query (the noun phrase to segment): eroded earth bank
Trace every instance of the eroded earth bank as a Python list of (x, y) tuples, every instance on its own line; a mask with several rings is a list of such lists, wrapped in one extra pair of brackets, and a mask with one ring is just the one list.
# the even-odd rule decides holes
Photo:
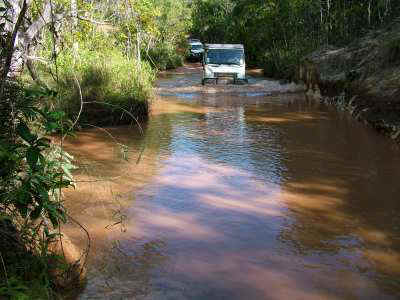
[(375, 129), (400, 144), (400, 19), (379, 30), (375, 30), (360, 38), (356, 39), (345, 47), (338, 47), (326, 46), (305, 57), (299, 68), (297, 75), (301, 81), (305, 82), (310, 91), (315, 91), (314, 95), (323, 102), (333, 105), (342, 110), (348, 111), (355, 119)]

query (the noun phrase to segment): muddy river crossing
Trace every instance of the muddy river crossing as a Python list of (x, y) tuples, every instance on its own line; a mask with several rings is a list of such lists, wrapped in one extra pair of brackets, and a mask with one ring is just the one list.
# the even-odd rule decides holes
[[(67, 142), (67, 150), (79, 160), (79, 168), (76, 172), (77, 188), (65, 193), (70, 214), (87, 228), (91, 237), (87, 284), (78, 299), (211, 299), (399, 299), (400, 292), (400, 152), (392, 142), (342, 113), (308, 98), (292, 85), (284, 85), (259, 77), (251, 77), (248, 85), (210, 85), (202, 88), (200, 66), (189, 65), (162, 76), (158, 81), (157, 96), (152, 105), (152, 114), (148, 123), (142, 126), (96, 129), (80, 132), (77, 138)], [(76, 225), (68, 224), (63, 230), (82, 249), (88, 246), (85, 236)]]

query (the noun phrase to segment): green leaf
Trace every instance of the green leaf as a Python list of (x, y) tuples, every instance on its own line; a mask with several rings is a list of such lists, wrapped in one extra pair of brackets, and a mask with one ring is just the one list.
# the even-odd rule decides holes
[(60, 188), (65, 188), (71, 186), (71, 181), (69, 180), (60, 180), (60, 181), (55, 183), (54, 187), (55, 189)]
[(31, 147), (27, 150), (26, 157), (27, 161), (31, 169), (34, 170), (36, 169), (37, 164), (40, 152), (40, 150), (36, 147)]
[(48, 216), (54, 228), (57, 227), (58, 227), (59, 221), (58, 223), (58, 219), (54, 213), (50, 211), (48, 211)]
[(31, 213), (30, 215), (31, 219), (35, 220), (36, 219), (38, 218), (41, 212), (43, 207), (42, 205), (38, 205)]
[(55, 122), (47, 122), (45, 126), (46, 127), (46, 131), (52, 132), (53, 131), (59, 128), (59, 125)]
[(45, 204), (44, 207), (49, 218), (53, 226), (53, 227), (57, 227), (59, 223), (60, 218), (62, 218), (62, 217), (59, 213), (58, 205), (55, 204), (57, 203), (51, 202)]
[(65, 113), (62, 111), (56, 111), (52, 112), (49, 114), (51, 118), (53, 118), (55, 120), (60, 120), (65, 117)]
[(67, 220), (66, 217), (65, 211), (59, 208), (57, 210), (59, 218), (62, 222), (66, 223)]
[(38, 147), (39, 146), (48, 148), (50, 145), (51, 140), (47, 138), (42, 138), (38, 139), (36, 143)]
[(72, 180), (73, 178), (73, 176), (69, 169), (64, 165), (61, 166), (63, 171), (64, 171), (64, 175), (69, 179)]
[(28, 210), (27, 205), (17, 202), (16, 201), (15, 205), (17, 208), (19, 212), (22, 217), (26, 217), (28, 212)]
[(47, 188), (46, 190), (46, 185), (44, 184), (40, 185), (38, 185), (37, 188), (38, 191), (40, 196), (40, 202), (45, 202), (45, 203), (49, 201), (49, 196)]
[(28, 127), (25, 123), (21, 121), (18, 125), (17, 128), (17, 132), (20, 137), (30, 144), (34, 144), (32, 143), (36, 140), (37, 136), (31, 133), (30, 129)]

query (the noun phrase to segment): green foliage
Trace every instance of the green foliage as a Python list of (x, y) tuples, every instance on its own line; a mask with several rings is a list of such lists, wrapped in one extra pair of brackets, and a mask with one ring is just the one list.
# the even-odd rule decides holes
[[(400, 3), (388, 0), (372, 1), (357, 0), (353, 1), (287, 0), (269, 0), (265, 1), (255, 0), (195, 0), (192, 13), (193, 25), (191, 31), (193, 36), (199, 38), (205, 42), (228, 43), (244, 43), (246, 52), (247, 62), (254, 65), (264, 66), (267, 76), (289, 78), (293, 77), (294, 66), (302, 56), (308, 54), (323, 45), (344, 46), (369, 30), (381, 27), (400, 15)], [(393, 48), (392, 56), (396, 57), (396, 48)]]
[(141, 53), (143, 59), (149, 61), (152, 66), (160, 70), (173, 68), (182, 64), (183, 60), (183, 51), (178, 51), (178, 47), (186, 40), (187, 32), (190, 27), (190, 9), (188, 4), (184, 1), (162, 0), (146, 0), (134, 1), (130, 0), (126, 2), (119, 2), (118, 6), (121, 16), (114, 24), (118, 29), (114, 35), (120, 48), (123, 48), (128, 57), (134, 57), (139, 58)]
[(193, 23), (192, 32), (193, 36), (199, 37), (203, 40), (212, 43), (218, 43), (231, 41), (233, 39), (234, 19), (232, 14), (234, 7), (234, 1), (228, 0), (203, 0), (199, 1), (196, 1), (192, 13), (192, 19)]
[(172, 69), (183, 65), (183, 56), (175, 51), (177, 50), (167, 44), (161, 44), (156, 48), (150, 49), (148, 53), (147, 52), (148, 57), (147, 58), (149, 62), (153, 64), (159, 70)]
[(389, 41), (386, 46), (387, 50), (387, 59), (386, 59), (389, 64), (396, 64), (396, 65), (400, 63), (400, 39), (395, 39), (390, 41)]
[(55, 106), (66, 112), (69, 119), (76, 119), (81, 109), (81, 101), (85, 102), (79, 120), (79, 124), (104, 125), (130, 123), (134, 121), (132, 117), (140, 119), (146, 118), (148, 114), (148, 100), (152, 97), (153, 85), (155, 78), (155, 73), (148, 63), (144, 62), (139, 63), (134, 59), (129, 59), (120, 52), (117, 48), (106, 50), (94, 50), (80, 49), (76, 55), (71, 51), (63, 51), (58, 58), (58, 81), (50, 84), (57, 84), (62, 102), (56, 102)]
[(265, 76), (274, 77), (283, 79), (287, 79), (289, 80), (293, 78), (295, 71), (295, 67), (298, 62), (300, 58), (292, 52), (285, 49), (277, 49), (274, 51), (272, 51), (266, 55), (264, 59), (262, 60), (260, 65), (263, 67)]
[[(47, 154), (52, 151), (49, 139), (45, 137), (62, 126), (63, 118), (63, 113), (50, 112), (47, 108), (38, 108), (35, 103), (39, 96), (26, 91), (24, 97), (12, 108), (18, 112), (12, 120), (15, 130), (11, 137), (7, 132), (0, 135), (0, 163), (3, 167), (0, 185), (0, 206), (6, 211), (10, 210), (19, 214), (23, 218), (28, 218), (33, 221), (40, 217), (48, 217), (54, 226), (58, 226), (59, 221), (65, 218), (64, 211), (55, 193), (58, 189), (69, 186), (72, 182), (65, 177), (60, 165), (59, 161), (48, 159)], [(42, 96), (48, 96), (52, 91), (43, 91)], [(11, 85), (7, 88), (20, 89), (20, 87)], [(30, 128), (27, 124), (35, 124), (36, 128)]]
[[(55, 230), (66, 217), (61, 195), (61, 189), (74, 185), (71, 172), (74, 168), (71, 156), (52, 143), (49, 137), (56, 133), (63, 137), (71, 132), (75, 125), (106, 125), (132, 122), (136, 119), (147, 117), (157, 68), (171, 68), (182, 64), (182, 57), (177, 54), (186, 37), (190, 22), (190, 9), (187, 1), (161, 0), (115, 0), (111, 6), (109, 1), (76, 1), (80, 19), (62, 18), (62, 14), (71, 17), (72, 0), (57, 0), (51, 1), (38, 0), (31, 2), (14, 1), (16, 6), (26, 2), (29, 7), (25, 15), (21, 15), (17, 46), (10, 45), (10, 37), (17, 19), (10, 6), (0, 8), (0, 71), (8, 69), (1, 73), (0, 87), (0, 253), (5, 262), (5, 268), (0, 261), (0, 298), (23, 299), (37, 299), (52, 298), (54, 285), (50, 270), (62, 270), (62, 259), (49, 254), (48, 246), (56, 237)], [(16, 62), (15, 49), (20, 50), (35, 84), (30, 90), (5, 78), (9, 70), (9, 64), (4, 64), (6, 55)], [(28, 31), (35, 34), (28, 39)], [(33, 63), (29, 57), (35, 57)]]
[(49, 260), (53, 261), (60, 259), (52, 255), (44, 255), (40, 256), (25, 252), (26, 253), (20, 252), (12, 258), (8, 255), (7, 264), (8, 278), (2, 278), (0, 275), (0, 297), (6, 297), (6, 299), (24, 300), (27, 299), (55, 299), (56, 297), (55, 287), (51, 280)]
[(10, 299), (14, 299), (27, 300), (29, 299), (28, 294), (29, 288), (22, 281), (17, 278), (13, 277), (12, 277), (7, 281), (9, 282), (0, 283), (0, 295), (4, 296)]
[[(56, 107), (66, 112), (68, 117), (75, 120), (81, 111), (79, 124), (104, 125), (127, 123), (132, 122), (134, 118), (146, 118), (149, 110), (149, 100), (152, 96), (152, 91), (156, 73), (153, 69), (161, 71), (183, 65), (184, 49), (178, 49), (186, 38), (187, 33), (190, 23), (190, 9), (186, 2), (167, 0), (146, 0), (130, 1), (115, 1), (114, 12), (108, 11), (109, 7), (103, 10), (101, 2), (92, 4), (93, 19), (108, 19), (109, 23), (102, 25), (96, 25), (83, 21), (79, 21), (76, 30), (67, 30), (57, 33), (58, 37), (62, 36), (62, 40), (54, 42), (54, 35), (49, 32), (43, 35), (44, 39), (38, 55), (50, 59), (55, 59), (56, 65), (47, 65), (40, 63), (36, 63), (42, 81), (60, 92), (60, 96), (65, 100), (60, 103), (55, 103)], [(81, 112), (82, 100), (85, 104)]]
[[(153, 3), (158, 8), (160, 12), (156, 20), (156, 24), (158, 31), (157, 41), (163, 45), (167, 44), (168, 45), (175, 48), (184, 42), (188, 33), (188, 30), (191, 26), (192, 22), (190, 5), (186, 1), (164, 0), (154, 0)], [(155, 47), (159, 47), (156, 44)]]
[(6, 296), (12, 299), (31, 299), (37, 293), (43, 297), (51, 292), (51, 279), (48, 262), (52, 255), (48, 253), (47, 245), (55, 238), (54, 231), (60, 223), (65, 221), (66, 215), (60, 196), (60, 190), (73, 185), (71, 171), (74, 167), (72, 163), (72, 157), (53, 144), (47, 136), (66, 127), (65, 116), (62, 112), (50, 111), (48, 106), (42, 100), (56, 96), (55, 92), (48, 90), (33, 91), (24, 89), (21, 85), (6, 80), (3, 92), (0, 96), (2, 109), (9, 112), (1, 121), (0, 136), (0, 165), (2, 166), (0, 174), (0, 247), (1, 259), (6, 262), (2, 269), (6, 268), (6, 272), (0, 272), (0, 296)]

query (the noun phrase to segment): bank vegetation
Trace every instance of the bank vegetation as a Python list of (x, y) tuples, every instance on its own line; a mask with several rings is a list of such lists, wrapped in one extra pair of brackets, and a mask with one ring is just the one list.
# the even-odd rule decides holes
[(294, 79), (296, 67), (303, 57), (324, 46), (342, 47), (374, 29), (382, 28), (400, 16), (400, 2), (392, 0), (271, 0), (264, 1), (256, 0), (195, 0), (192, 14), (193, 18), (192, 34), (206, 42), (212, 42), (241, 43), (245, 45), (247, 60), (250, 64), (263, 67), (265, 75), (278, 78)]
[[(154, 81), (157, 71), (182, 65), (187, 31), (190, 26), (190, 12), (186, 2), (163, 0), (84, 1), (80, 0), (0, 0), (0, 221), (0, 298), (21, 299), (47, 299), (62, 298), (61, 290), (68, 288), (74, 290), (83, 284), (86, 258), (90, 247), (90, 237), (85, 229), (70, 216), (64, 207), (63, 188), (74, 188), (75, 182), (71, 172), (75, 169), (73, 158), (63, 150), (63, 139), (81, 127), (126, 124), (136, 124), (148, 116)], [(77, 251), (59, 227), (66, 222), (72, 222), (87, 237), (88, 245), (83, 251)]]

